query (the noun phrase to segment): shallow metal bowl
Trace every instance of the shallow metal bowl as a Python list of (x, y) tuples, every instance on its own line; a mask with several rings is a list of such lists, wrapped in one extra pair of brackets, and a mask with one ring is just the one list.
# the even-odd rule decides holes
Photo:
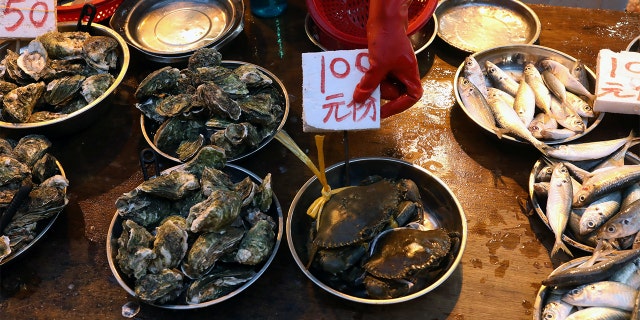
[[(270, 142), (274, 138), (276, 133), (282, 129), (287, 119), (289, 110), (289, 97), (286, 89), (283, 83), (271, 72), (259, 66), (256, 66), (259, 70), (269, 77), (273, 82), (272, 86), (277, 89), (280, 96), (278, 99), (282, 99), (284, 103), (284, 111), (277, 128), (271, 132), (269, 136), (265, 137), (259, 145), (255, 148), (249, 149), (234, 157), (227, 159), (229, 162), (238, 160), (246, 157), (254, 153), (262, 148)], [(163, 150), (161, 150), (153, 143), (155, 133), (159, 126), (159, 125), (148, 119), (142, 114), (140, 118), (141, 129), (144, 137), (148, 144), (159, 154), (166, 158), (176, 162), (183, 162), (175, 156), (170, 154)], [(242, 65), (250, 64), (246, 62), (225, 60), (220, 63), (221, 65), (227, 68), (234, 69)]]
[[(204, 308), (221, 302), (229, 299), (237, 295), (256, 281), (267, 269), (275, 257), (281, 243), (283, 232), (283, 218), (282, 209), (275, 194), (274, 193), (272, 205), (269, 210), (265, 213), (272, 217), (277, 224), (277, 229), (275, 242), (270, 257), (264, 262), (255, 266), (256, 273), (253, 278), (234, 290), (219, 298), (196, 304), (187, 304), (183, 295), (176, 299), (183, 302), (181, 303), (155, 304), (144, 302), (161, 308), (179, 310)], [(122, 232), (122, 224), (123, 220), (116, 211), (108, 230), (106, 247), (109, 266), (118, 283), (131, 297), (136, 297), (134, 289), (135, 284), (133, 279), (126, 276), (120, 270), (115, 259), (117, 254), (117, 240)], [(258, 184), (262, 182), (261, 178), (252, 172), (244, 168), (230, 164), (226, 164), (222, 171), (229, 175), (232, 181), (236, 183), (249, 176), (254, 182)], [(167, 172), (178, 168), (183, 165), (179, 165), (163, 171)]]
[[(552, 289), (544, 285), (541, 285), (536, 295), (533, 311), (533, 320), (544, 320), (542, 313), (544, 309), (545, 304), (550, 294)], [(559, 266), (550, 273), (549, 276), (553, 275), (561, 271), (576, 267), (585, 262), (591, 258), (591, 256), (583, 256), (564, 263)]]
[(186, 61), (195, 50), (206, 47), (218, 49), (236, 37), (243, 30), (244, 22), (244, 3), (240, 0), (162, 0), (158, 1), (148, 0), (139, 1), (133, 0), (125, 0), (116, 10), (109, 22), (111, 28), (123, 37), (127, 43), (142, 53), (150, 60), (163, 63), (173, 63)]
[(639, 36), (635, 38), (630, 42), (625, 50), (627, 51), (634, 52), (640, 52), (640, 36)]
[[(109, 28), (98, 24), (91, 24), (88, 31), (91, 35), (96, 35), (112, 37), (118, 42), (119, 46), (117, 69), (117, 74), (114, 74), (115, 80), (113, 84), (99, 97), (84, 107), (61, 118), (50, 120), (31, 123), (15, 123), (0, 121), (0, 128), (12, 130), (18, 135), (23, 135), (29, 133), (36, 133), (51, 136), (57, 136), (71, 133), (87, 127), (95, 120), (109, 107), (111, 95), (124, 78), (129, 66), (130, 54), (127, 44), (122, 37)], [(4, 57), (8, 48), (18, 53), (20, 48), (26, 47), (31, 39), (20, 39), (0, 42), (0, 60)], [(58, 24), (58, 31), (62, 32), (77, 31), (77, 22), (65, 22)]]
[[(545, 58), (551, 58), (570, 68), (578, 61), (576, 59), (562, 52), (546, 47), (535, 45), (508, 45), (494, 48), (471, 54), (480, 65), (486, 76), (485, 61), (489, 61), (495, 64), (501, 69), (516, 79), (520, 79), (522, 76), (524, 65), (529, 62), (535, 63)], [(466, 106), (462, 100), (458, 89), (457, 82), (460, 77), (464, 77), (464, 60), (457, 70), (453, 82), (454, 92), (457, 102), (470, 119), (489, 133), (495, 135), (494, 131), (475, 119), (472, 112), (468, 109), (473, 106)], [(593, 118), (588, 119), (586, 130), (583, 132), (564, 139), (548, 140), (540, 140), (549, 145), (566, 143), (577, 139), (584, 136), (593, 130), (601, 121), (605, 113), (601, 112), (596, 114)], [(587, 68), (590, 92), (595, 92), (596, 80), (595, 74), (591, 69)], [(523, 143), (530, 143), (522, 139), (506, 134), (501, 139)], [(491, 85), (490, 79), (487, 79), (487, 85)]]
[(460, 50), (468, 52), (476, 52), (499, 46), (515, 44), (532, 44), (537, 41), (541, 31), (541, 24), (535, 12), (522, 2), (515, 0), (451, 0), (441, 1), (436, 9), (435, 13), (438, 18), (438, 35), (443, 41)]
[[(324, 51), (330, 50), (353, 49), (349, 46), (342, 45), (339, 40), (324, 32), (314, 23), (309, 14), (306, 15), (305, 22), (305, 30), (310, 41), (320, 49)], [(435, 14), (433, 14), (430, 20), (426, 22), (426, 24), (411, 35), (409, 37), (415, 54), (420, 53), (430, 45), (436, 37), (437, 33), (437, 18)]]
[(370, 304), (393, 304), (415, 299), (428, 293), (444, 283), (455, 270), (461, 259), (466, 245), (467, 237), (467, 221), (460, 203), (446, 184), (423, 168), (399, 159), (380, 157), (350, 159), (347, 166), (343, 163), (334, 164), (326, 169), (326, 177), (331, 188), (338, 188), (346, 185), (343, 180), (348, 175), (350, 185), (356, 185), (364, 178), (375, 175), (385, 178), (396, 179), (404, 178), (413, 180), (419, 188), (425, 212), (429, 214), (431, 220), (436, 227), (441, 227), (460, 234), (460, 244), (453, 249), (451, 261), (431, 282), (428, 286), (421, 290), (405, 296), (391, 299), (374, 299), (347, 294), (336, 289), (321, 281), (319, 275), (307, 269), (308, 259), (308, 251), (307, 246), (313, 221), (306, 213), (307, 208), (320, 196), (322, 187), (317, 178), (313, 177), (306, 182), (297, 193), (290, 207), (286, 223), (286, 234), (289, 248), (296, 263), (304, 274), (317, 285), (326, 291), (338, 297), (355, 302)]

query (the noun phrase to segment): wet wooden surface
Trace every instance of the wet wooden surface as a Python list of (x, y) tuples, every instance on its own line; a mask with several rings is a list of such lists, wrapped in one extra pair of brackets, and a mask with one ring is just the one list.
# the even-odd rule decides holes
[[(540, 282), (553, 268), (570, 258), (562, 253), (550, 259), (552, 234), (536, 216), (529, 216), (520, 209), (519, 200), (528, 198), (527, 181), (539, 153), (526, 146), (500, 141), (475, 125), (457, 105), (453, 94), (452, 79), (465, 55), (438, 39), (418, 56), (425, 94), (418, 104), (408, 111), (383, 121), (381, 130), (349, 133), (350, 157), (387, 156), (402, 159), (423, 167), (442, 179), (457, 196), (465, 212), (469, 227), (468, 242), (461, 263), (451, 277), (440, 287), (427, 295), (401, 304), (382, 306), (362, 305), (340, 299), (326, 292), (307, 279), (294, 262), (284, 237), (275, 260), (261, 278), (236, 297), (214, 306), (198, 310), (174, 311), (143, 305), (137, 319), (394, 319), (532, 319), (533, 306)], [(105, 242), (108, 225), (115, 211), (113, 200), (120, 190), (135, 186), (139, 178), (138, 152), (147, 146), (139, 126), (139, 113), (134, 107), (132, 94), (142, 77), (163, 65), (149, 62), (132, 49), (131, 66), (109, 111), (87, 129), (67, 136), (53, 138), (54, 154), (61, 162), (71, 183), (69, 190), (70, 202), (43, 240), (26, 253), (1, 269), (0, 319), (114, 319), (121, 318), (121, 306), (131, 299), (115, 280), (107, 263)], [(312, 159), (316, 158), (313, 134), (303, 134), (301, 115), (301, 53), (319, 51), (306, 36), (303, 26), (306, 9), (304, 1), (291, 0), (286, 14), (276, 19), (258, 19), (247, 13), (244, 31), (221, 51), (224, 59), (247, 61), (267, 68), (280, 78), (288, 90), (291, 108), (285, 129)], [(582, 61), (594, 71), (599, 49), (623, 50), (640, 32), (640, 15), (614, 11), (531, 5), (541, 21), (542, 29), (538, 44), (562, 51)], [(273, 173), (273, 187), (286, 215), (293, 197), (312, 173), (284, 147), (274, 141), (264, 149), (237, 163), (259, 175)], [(638, 116), (607, 114), (600, 125), (583, 140), (597, 140), (627, 136), (631, 129), (640, 130)], [(325, 141), (327, 165), (344, 160), (342, 134), (327, 134)], [(162, 161), (163, 169), (176, 164)], [(586, 254), (576, 250), (574, 256)]]

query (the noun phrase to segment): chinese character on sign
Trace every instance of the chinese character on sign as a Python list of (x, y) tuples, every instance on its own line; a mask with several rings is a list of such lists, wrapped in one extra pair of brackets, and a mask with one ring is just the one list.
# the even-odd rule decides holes
[(593, 107), (594, 111), (603, 112), (609, 112), (631, 114), (640, 114), (640, 53), (623, 51), (617, 53), (607, 49), (603, 49), (599, 52), (598, 59), (597, 74), (596, 99)]
[(326, 131), (376, 129), (380, 127), (380, 93), (378, 88), (368, 100), (361, 104), (353, 103), (352, 96), (355, 88), (369, 66), (367, 50), (341, 50), (315, 53), (303, 53), (302, 57), (303, 75), (303, 107), (304, 131)]

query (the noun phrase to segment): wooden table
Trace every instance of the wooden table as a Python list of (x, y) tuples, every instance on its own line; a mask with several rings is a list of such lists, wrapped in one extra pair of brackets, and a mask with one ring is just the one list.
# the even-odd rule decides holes
[[(452, 276), (439, 288), (423, 297), (400, 304), (383, 306), (362, 305), (340, 299), (326, 292), (307, 279), (295, 263), (284, 238), (275, 259), (265, 274), (241, 294), (215, 306), (193, 311), (174, 311), (143, 305), (138, 319), (418, 319), (531, 319), (534, 301), (542, 279), (558, 265), (570, 258), (562, 253), (551, 259), (549, 253), (553, 242), (551, 233), (538, 218), (522, 211), (518, 202), (528, 196), (527, 182), (538, 153), (530, 147), (500, 141), (474, 124), (458, 106), (453, 94), (452, 78), (465, 55), (438, 39), (418, 55), (425, 94), (418, 104), (406, 112), (383, 121), (381, 130), (350, 133), (350, 157), (387, 156), (403, 159), (425, 168), (448, 184), (464, 208), (469, 228), (468, 241), (462, 261)], [(3, 267), (1, 275), (0, 319), (116, 319), (121, 317), (121, 306), (131, 298), (117, 283), (108, 266), (105, 245), (108, 224), (115, 211), (113, 202), (119, 193), (128, 191), (140, 181), (138, 152), (147, 146), (142, 136), (132, 94), (142, 77), (162, 65), (149, 62), (132, 49), (131, 66), (108, 113), (86, 130), (64, 137), (53, 138), (54, 154), (64, 166), (71, 184), (69, 188), (70, 203), (43, 240), (24, 255)], [(318, 51), (304, 33), (303, 22), (307, 11), (303, 0), (291, 0), (285, 14), (277, 19), (258, 19), (247, 12), (244, 31), (221, 51), (225, 59), (251, 62), (269, 69), (283, 81), (290, 95), (291, 108), (285, 129), (312, 159), (316, 158), (313, 134), (302, 133), (301, 106), (301, 53)], [(538, 44), (562, 51), (582, 61), (594, 71), (599, 49), (623, 50), (640, 32), (640, 15), (622, 12), (536, 5), (531, 5), (543, 25)], [(275, 140), (262, 150), (237, 163), (261, 176), (273, 173), (273, 187), (286, 215), (296, 191), (313, 174), (292, 154)], [(640, 122), (637, 116), (607, 114), (601, 124), (584, 140), (599, 140), (626, 136), (633, 129), (640, 133)], [(342, 134), (328, 134), (325, 140), (326, 160), (329, 165), (344, 160)], [(162, 161), (163, 169), (176, 164)], [(586, 254), (576, 250), (574, 256)]]

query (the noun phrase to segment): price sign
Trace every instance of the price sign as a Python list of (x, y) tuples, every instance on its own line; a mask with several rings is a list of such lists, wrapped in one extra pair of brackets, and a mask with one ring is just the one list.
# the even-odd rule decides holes
[(352, 98), (355, 87), (369, 67), (367, 50), (362, 48), (357, 50), (345, 50), (308, 53), (302, 53), (303, 81), (303, 132), (310, 132), (374, 129), (380, 128), (380, 92), (378, 87), (368, 100), (361, 104), (353, 102)]
[(56, 30), (57, 24), (55, 0), (0, 0), (0, 38), (8, 38), (12, 39), (19, 38), (34, 38), (49, 31)]
[(602, 49), (599, 53), (597, 63), (597, 72), (596, 99), (593, 107), (594, 111), (630, 114), (640, 114), (640, 53), (624, 51), (620, 52), (614, 52), (608, 49)]

